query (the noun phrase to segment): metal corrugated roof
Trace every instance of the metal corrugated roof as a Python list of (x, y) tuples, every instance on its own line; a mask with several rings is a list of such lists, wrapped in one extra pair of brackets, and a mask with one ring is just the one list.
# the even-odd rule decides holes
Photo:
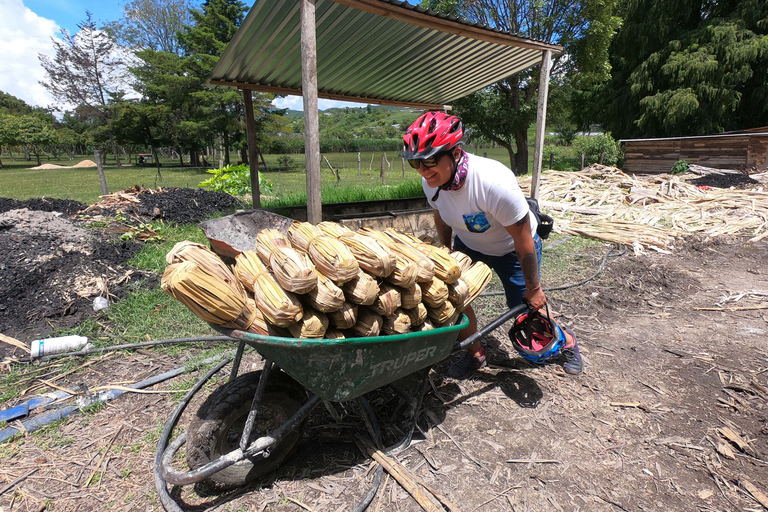
[[(440, 107), (524, 69), (540, 63), (543, 50), (561, 51), (561, 47), (517, 37), (476, 24), (472, 24), (393, 0), (315, 0), (318, 96), (324, 98), (385, 104)], [(293, 0), (258, 0), (225, 50), (211, 77), (211, 83), (269, 92), (300, 95), (302, 84), (300, 2)]]

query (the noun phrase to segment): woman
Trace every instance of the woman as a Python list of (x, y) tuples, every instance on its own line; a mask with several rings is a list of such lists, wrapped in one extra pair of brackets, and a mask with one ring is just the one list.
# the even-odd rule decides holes
[[(421, 175), (423, 188), (434, 213), (435, 223), (439, 241), (446, 246), (465, 253), (473, 259), (485, 262), (499, 275), (504, 287), (508, 307), (518, 306), (525, 299), (535, 312), (548, 303), (539, 281), (539, 271), (541, 255), (541, 241), (536, 232), (537, 224), (513, 172), (500, 162), (470, 154), (463, 150), (464, 136), (463, 124), (458, 117), (439, 112), (427, 112), (418, 118), (405, 132), (403, 156)], [(479, 341), (467, 347), (467, 353), (449, 367), (448, 376), (463, 380), (486, 364), (484, 350)], [(561, 350), (564, 370), (571, 374), (580, 374), (583, 367), (577, 344), (572, 332), (566, 331), (565, 347)], [(459, 339), (465, 339), (477, 330), (477, 320), (470, 306), (464, 311), (470, 321), (469, 326), (460, 332)], [(451, 244), (451, 236), (456, 235)]]

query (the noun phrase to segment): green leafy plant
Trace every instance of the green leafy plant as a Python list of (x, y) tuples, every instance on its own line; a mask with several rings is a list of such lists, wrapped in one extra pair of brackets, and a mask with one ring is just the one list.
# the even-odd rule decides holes
[[(248, 165), (242, 164), (235, 166), (225, 166), (221, 168), (207, 171), (212, 177), (203, 181), (198, 185), (201, 187), (207, 187), (216, 192), (222, 192), (233, 195), (239, 195), (246, 194), (251, 192), (250, 179), (250, 169)], [(259, 172), (259, 189), (262, 194), (272, 194), (272, 186), (264, 180), (263, 175)]]
[(689, 163), (684, 160), (677, 160), (670, 170), (670, 174), (686, 174), (689, 170)]
[(579, 154), (585, 154), (585, 164), (597, 163), (602, 161), (603, 165), (616, 165), (619, 161), (621, 157), (621, 151), (618, 142), (608, 132), (590, 136), (579, 136), (575, 137), (573, 144)]

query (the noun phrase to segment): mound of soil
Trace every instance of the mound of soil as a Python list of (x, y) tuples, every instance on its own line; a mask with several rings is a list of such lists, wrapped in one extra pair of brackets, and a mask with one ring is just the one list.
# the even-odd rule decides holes
[(708, 175), (702, 176), (698, 178), (686, 180), (691, 184), (698, 186), (703, 186), (721, 188), (750, 189), (759, 184), (760, 182), (746, 175), (731, 173), (714, 173)]
[[(23, 201), (0, 197), (0, 321), (0, 332), (26, 342), (46, 336), (55, 328), (74, 326), (93, 313), (92, 302), (96, 296), (108, 296), (112, 299), (119, 298), (129, 283), (150, 277), (148, 273), (138, 272), (122, 265), (142, 249), (142, 244), (122, 240), (115, 235), (121, 231), (113, 225), (104, 232), (87, 228), (88, 221), (74, 216), (86, 210), (87, 205), (75, 201), (47, 198), (31, 199)], [(134, 215), (127, 223), (156, 219), (177, 223), (194, 223), (205, 219), (216, 213), (231, 211), (241, 204), (237, 199), (227, 194), (196, 189), (168, 188), (137, 194), (138, 202), (129, 201), (103, 208), (88, 208), (90, 214), (113, 214), (120, 210)], [(149, 282), (154, 287), (158, 281), (156, 275)], [(7, 347), (0, 343), (0, 358)]]

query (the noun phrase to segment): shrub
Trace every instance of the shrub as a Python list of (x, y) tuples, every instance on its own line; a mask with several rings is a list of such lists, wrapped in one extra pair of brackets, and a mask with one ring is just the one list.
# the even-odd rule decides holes
[(689, 163), (684, 160), (678, 160), (671, 168), (670, 174), (684, 174), (688, 172), (689, 168)]
[[(250, 178), (250, 167), (245, 164), (234, 166), (225, 166), (221, 168), (207, 171), (212, 177), (203, 181), (198, 185), (201, 187), (209, 187), (212, 191), (221, 192), (233, 195), (246, 194), (251, 193)], [(259, 172), (259, 188), (261, 194), (271, 194), (272, 190), (271, 185), (264, 180), (263, 175)]]
[(592, 136), (579, 136), (575, 137), (573, 144), (579, 154), (585, 154), (585, 165), (599, 162), (602, 154), (602, 163), (606, 165), (617, 165), (622, 155), (618, 142), (608, 133), (604, 133)]

